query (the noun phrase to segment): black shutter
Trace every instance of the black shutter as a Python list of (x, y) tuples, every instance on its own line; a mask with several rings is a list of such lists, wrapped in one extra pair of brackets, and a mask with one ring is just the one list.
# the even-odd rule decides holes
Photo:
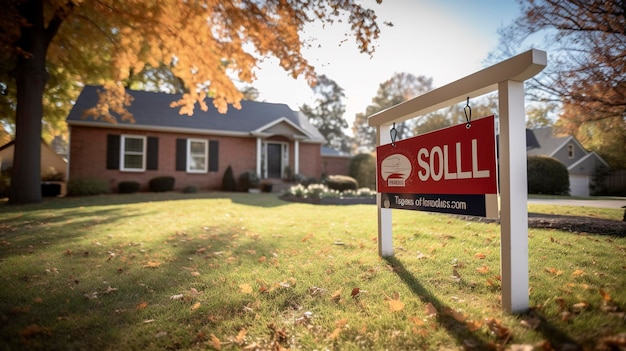
[(147, 137), (147, 159), (146, 166), (147, 170), (158, 170), (159, 145), (158, 141), (159, 141), (157, 137)]
[(214, 140), (210, 140), (209, 143), (209, 172), (218, 172), (219, 166), (218, 168), (219, 162), (218, 164), (219, 159), (218, 154), (219, 156), (219, 141)]
[(186, 171), (187, 165), (187, 140), (185, 139), (177, 139), (176, 142), (176, 170), (179, 171)]
[(107, 146), (106, 165), (106, 169), (119, 169), (120, 163), (120, 135), (109, 134), (107, 137)]

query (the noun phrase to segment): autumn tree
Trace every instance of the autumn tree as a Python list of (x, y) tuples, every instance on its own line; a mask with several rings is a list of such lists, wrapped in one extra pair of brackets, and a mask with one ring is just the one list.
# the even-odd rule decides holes
[(317, 128), (326, 140), (326, 145), (338, 151), (350, 152), (350, 139), (343, 130), (349, 127), (343, 116), (346, 108), (344, 103), (345, 95), (344, 90), (333, 80), (324, 75), (317, 77), (316, 83), (313, 89), (316, 97), (315, 104), (312, 106), (305, 104), (300, 107), (300, 111), (307, 117), (311, 124)]
[[(376, 95), (372, 100), (372, 104), (368, 105), (364, 113), (358, 113), (353, 124), (353, 131), (355, 139), (359, 146), (365, 150), (372, 150), (376, 147), (375, 140), (375, 130), (367, 124), (367, 118), (376, 113), (427, 92), (432, 89), (432, 78), (428, 78), (422, 75), (418, 76), (408, 73), (403, 72), (401, 73), (396, 73), (388, 80), (380, 84)], [(402, 139), (412, 135), (412, 129), (410, 120), (396, 125), (397, 135), (398, 139)]]
[[(543, 74), (529, 82), (528, 91), (536, 100), (559, 103), (562, 108), (556, 126), (563, 132), (582, 137), (585, 129), (612, 128), (622, 131), (626, 129), (626, 1), (582, 0), (520, 0), (522, 15), (512, 25), (501, 32), (500, 52), (509, 56), (524, 48), (525, 41), (544, 36), (543, 44), (549, 55), (549, 64)], [(611, 149), (624, 154), (623, 139), (614, 139), (594, 140), (594, 143), (584, 142), (585, 147), (594, 150), (607, 159), (618, 159)], [(626, 163), (612, 162), (613, 167), (626, 168)], [(593, 124), (594, 128), (588, 128), (587, 123)]]
[(254, 80), (254, 68), (266, 57), (277, 57), (280, 66), (290, 75), (314, 81), (314, 68), (302, 54), (303, 41), (300, 34), (306, 24), (315, 21), (330, 23), (341, 20), (347, 22), (361, 52), (372, 54), (374, 50), (372, 43), (380, 34), (374, 11), (364, 7), (356, 0), (287, 1), (283, 0), (256, 1), (252, 0), (161, 1), (143, 0), (4, 0), (0, 13), (0, 80), (15, 90), (15, 150), (10, 204), (41, 202), (39, 141), (42, 134), (43, 98), (51, 90), (50, 80), (53, 75), (85, 84), (102, 84), (107, 88), (95, 110), (94, 117), (114, 123), (133, 121), (126, 109), (130, 101), (125, 92), (124, 82), (148, 66), (156, 68), (166, 65), (187, 89), (180, 100), (172, 103), (183, 114), (191, 115), (196, 105), (205, 111), (208, 107), (205, 98), (211, 95), (214, 107), (223, 113), (229, 105), (239, 108), (242, 95), (232, 80), (250, 82)]

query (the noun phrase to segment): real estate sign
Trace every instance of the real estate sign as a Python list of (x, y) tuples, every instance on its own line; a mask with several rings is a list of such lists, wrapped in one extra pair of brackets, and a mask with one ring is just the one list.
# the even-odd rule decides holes
[(470, 122), (469, 128), (464, 124), (443, 129), (377, 147), (377, 190), (384, 197), (381, 206), (386, 208), (405, 209), (468, 215), (494, 218), (498, 218), (496, 151), (494, 125), (494, 115)]

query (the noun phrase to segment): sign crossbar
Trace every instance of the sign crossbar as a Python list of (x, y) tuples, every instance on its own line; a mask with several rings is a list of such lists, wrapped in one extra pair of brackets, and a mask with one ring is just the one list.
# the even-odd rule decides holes
[[(375, 114), (368, 118), (368, 124), (376, 129), (376, 142), (378, 147), (392, 142), (390, 134), (392, 124), (423, 116), (429, 113), (463, 101), (468, 97), (474, 98), (494, 91), (498, 91), (500, 128), (499, 161), (501, 241), (502, 308), (509, 313), (521, 313), (527, 311), (529, 306), (528, 259), (528, 227), (525, 122), (524, 99), (524, 82), (541, 72), (547, 66), (547, 55), (545, 51), (532, 49), (434, 90)], [(377, 193), (378, 221), (378, 250), (381, 257), (393, 256), (392, 235), (392, 209), (383, 207), (383, 194)]]

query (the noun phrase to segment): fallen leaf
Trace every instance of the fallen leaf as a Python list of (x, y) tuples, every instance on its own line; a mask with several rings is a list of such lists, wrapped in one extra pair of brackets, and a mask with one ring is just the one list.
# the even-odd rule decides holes
[[(24, 339), (26, 339), (38, 336), (48, 336), (52, 335), (51, 331), (48, 328), (42, 327), (36, 324), (32, 324), (20, 330), (20, 336)], [(23, 342), (28, 342), (25, 340), (23, 340)]]
[(486, 257), (487, 256), (483, 253), (477, 253), (473, 256), (476, 258), (481, 259), (485, 259)]
[(574, 277), (582, 276), (584, 273), (584, 271), (580, 269), (578, 269), (576, 270), (572, 273), (573, 278)]
[(159, 333), (155, 334), (155, 338), (159, 338), (167, 336), (167, 332), (163, 331), (160, 331), (162, 332), (157, 332)]
[(110, 286), (106, 289), (105, 294), (109, 294), (118, 290), (118, 288), (113, 288)]
[(457, 311), (453, 309), (449, 309), (448, 314), (452, 316), (456, 321), (460, 322), (464, 322), (466, 318), (465, 314), (461, 312)]
[(573, 316), (574, 315), (570, 312), (568, 311), (564, 311), (560, 314), (561, 318), (561, 321), (566, 322), (564, 321), (569, 321)]
[(331, 299), (337, 301), (339, 301), (341, 298), (341, 289), (337, 289), (331, 296)]
[(145, 268), (156, 268), (160, 266), (162, 264), (156, 261), (149, 261), (142, 267)]
[(211, 341), (211, 345), (214, 349), (219, 350), (221, 350), (221, 344), (220, 340), (214, 335), (212, 334), (210, 335)]
[(245, 339), (245, 337), (247, 333), (246, 329), (241, 329), (236, 337), (236, 340), (238, 343), (242, 343)]
[(250, 284), (241, 284), (240, 286), (239, 284), (240, 292), (244, 294), (248, 294), (252, 293), (253, 290)]
[(335, 328), (335, 330), (329, 335), (329, 339), (334, 340), (335, 340), (339, 337), (339, 333), (340, 335), (342, 329), (340, 328)]
[(200, 309), (201, 304), (200, 302), (196, 302), (191, 308), (192, 311), (197, 310), (199, 307)]
[(437, 313), (437, 309), (430, 302), (425, 305), (425, 314), (429, 317), (436, 316), (438, 312)]
[(562, 274), (563, 272), (552, 267), (550, 268), (546, 268), (545, 271), (551, 274), (558, 276)]
[(607, 292), (600, 288), (599, 291), (599, 292), (602, 296), (603, 300), (607, 302), (610, 301), (611, 301), (611, 297)]
[(423, 320), (418, 317), (414, 316), (409, 317), (409, 319), (415, 324), (418, 326), (422, 326), (426, 323)]
[(584, 302), (580, 302), (573, 305), (572, 306), (573, 309), (576, 310), (580, 311), (590, 306), (589, 305), (589, 304), (583, 301)]
[(482, 323), (478, 320), (469, 320), (465, 322), (465, 323), (467, 327), (470, 332), (474, 332), (481, 328), (482, 327)]
[(494, 318), (491, 318), (486, 320), (486, 322), (487, 326), (493, 335), (500, 339), (506, 339), (510, 338), (511, 334), (511, 333), (510, 329), (505, 326), (498, 320)]
[(403, 310), (405, 305), (404, 304), (404, 303), (398, 300), (392, 299), (388, 301), (390, 309), (393, 312), (398, 312)]
[(345, 318), (335, 321), (336, 326), (339, 327), (343, 327), (348, 324), (348, 319), (346, 318)]
[(485, 265), (484, 265), (481, 267), (476, 269), (477, 272), (483, 274), (487, 274), (489, 272), (489, 268)]
[(358, 296), (360, 292), (360, 289), (358, 287), (354, 287), (356, 288), (353, 288), (351, 293), (351, 297), (354, 298)]
[(139, 303), (136, 307), (135, 309), (137, 310), (141, 310), (145, 309), (148, 305), (148, 303), (144, 301), (144, 302)]
[(261, 263), (265, 262), (267, 258), (265, 257), (267, 256), (261, 256), (258, 260), (259, 263)]

